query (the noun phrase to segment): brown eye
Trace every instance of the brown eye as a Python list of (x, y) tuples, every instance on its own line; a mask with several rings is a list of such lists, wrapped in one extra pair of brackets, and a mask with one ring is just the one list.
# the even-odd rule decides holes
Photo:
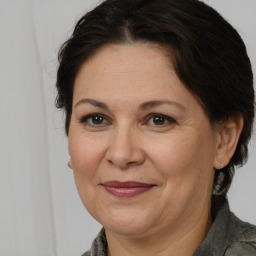
[(86, 116), (82, 118), (81, 118), (80, 122), (84, 124), (86, 126), (97, 127), (101, 127), (106, 125), (109, 124), (108, 120), (103, 116), (105, 115), (99, 114), (92, 114), (87, 116)]
[(102, 124), (104, 122), (104, 118), (101, 116), (92, 116), (91, 118), (91, 122), (96, 125)]
[(178, 123), (174, 120), (174, 119), (169, 116), (168, 116), (161, 114), (153, 113), (155, 114), (150, 114), (147, 119), (147, 124), (152, 125), (150, 126), (155, 126), (159, 127), (163, 126), (163, 127), (174, 124)]
[(161, 125), (165, 124), (167, 120), (163, 117), (161, 116), (156, 116), (152, 118), (153, 123), (156, 125)]

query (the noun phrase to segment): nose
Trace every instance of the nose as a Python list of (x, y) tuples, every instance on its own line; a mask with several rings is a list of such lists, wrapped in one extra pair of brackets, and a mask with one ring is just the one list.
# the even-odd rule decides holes
[(139, 134), (131, 128), (120, 128), (122, 127), (114, 129), (116, 130), (112, 132), (108, 149), (106, 153), (106, 158), (109, 163), (121, 169), (127, 169), (132, 166), (141, 165), (145, 160), (145, 154), (141, 144), (139, 143), (140, 141)]

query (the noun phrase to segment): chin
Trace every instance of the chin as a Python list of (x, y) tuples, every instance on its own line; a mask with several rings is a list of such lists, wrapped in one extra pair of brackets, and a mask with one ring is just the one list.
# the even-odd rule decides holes
[(105, 229), (117, 234), (121, 235), (130, 236), (136, 236), (141, 235), (148, 232), (153, 227), (155, 223), (153, 216), (151, 216), (146, 212), (130, 211), (124, 210), (124, 212), (120, 211), (116, 211), (112, 214), (110, 216), (110, 214), (103, 216), (98, 221), (102, 224)]

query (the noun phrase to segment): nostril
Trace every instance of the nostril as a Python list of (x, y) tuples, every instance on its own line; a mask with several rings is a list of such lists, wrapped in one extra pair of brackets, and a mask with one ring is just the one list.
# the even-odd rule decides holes
[(129, 164), (129, 166), (137, 164), (137, 162), (135, 161), (131, 161), (126, 164), (128, 166)]
[(111, 164), (115, 164), (111, 161), (113, 160), (107, 159), (107, 162)]
[(116, 161), (112, 161), (111, 159), (107, 159), (108, 163), (112, 165), (114, 165), (120, 168), (121, 169), (126, 169), (132, 166), (137, 165), (137, 162), (135, 161), (125, 161), (127, 162), (123, 161), (118, 162)]

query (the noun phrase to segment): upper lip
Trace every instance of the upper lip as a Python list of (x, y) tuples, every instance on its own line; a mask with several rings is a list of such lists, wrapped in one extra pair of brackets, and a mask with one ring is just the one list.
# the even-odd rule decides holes
[(108, 181), (101, 184), (104, 186), (113, 187), (122, 188), (126, 188), (143, 187), (150, 187), (155, 185), (153, 184), (144, 183), (133, 181), (128, 181), (124, 182), (116, 181)]

